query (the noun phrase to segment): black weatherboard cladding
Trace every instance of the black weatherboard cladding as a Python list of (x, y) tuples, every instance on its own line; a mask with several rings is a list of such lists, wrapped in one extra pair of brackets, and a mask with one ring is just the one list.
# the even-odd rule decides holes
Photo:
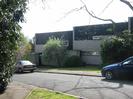
[(49, 37), (54, 37), (59, 38), (64, 40), (68, 40), (69, 42), (69, 47), (68, 45), (67, 49), (72, 49), (73, 45), (73, 32), (71, 31), (64, 31), (60, 32), (54, 32), (42, 33), (38, 33), (35, 35), (36, 39), (36, 44), (44, 44), (48, 41)]
[(92, 36), (105, 35), (114, 35), (118, 34), (125, 30), (128, 30), (128, 23), (126, 22), (122, 22), (120, 23), (115, 23), (115, 34), (114, 34), (113, 30), (112, 26), (113, 28), (113, 24), (106, 24), (92, 25), (84, 26), (74, 27), (74, 31), (75, 35), (74, 36), (75, 40), (92, 40)]

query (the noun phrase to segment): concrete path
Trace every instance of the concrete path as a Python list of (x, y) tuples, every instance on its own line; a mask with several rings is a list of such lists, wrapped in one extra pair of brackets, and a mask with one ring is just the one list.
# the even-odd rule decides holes
[(43, 68), (45, 69), (41, 68), (39, 68), (35, 71), (37, 72), (48, 73), (63, 74), (74, 75), (86, 76), (90, 76), (101, 77), (101, 73), (99, 73), (91, 71), (79, 71), (67, 70), (63, 70), (51, 69), (47, 69)]
[(6, 90), (3, 94), (0, 94), (0, 99), (25, 99), (25, 98), (30, 92), (33, 88), (36, 88), (34, 86), (28, 85), (22, 83), (16, 82), (11, 82), (8, 86)]

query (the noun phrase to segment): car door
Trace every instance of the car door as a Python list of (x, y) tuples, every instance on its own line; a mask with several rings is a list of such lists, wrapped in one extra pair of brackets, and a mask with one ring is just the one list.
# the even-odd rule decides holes
[(17, 62), (16, 66), (16, 70), (18, 70), (21, 66), (21, 62), (19, 62), (21, 61)]
[(122, 76), (126, 76), (131, 77), (133, 74), (133, 58), (129, 59), (123, 62), (122, 65), (122, 72), (121, 70)]

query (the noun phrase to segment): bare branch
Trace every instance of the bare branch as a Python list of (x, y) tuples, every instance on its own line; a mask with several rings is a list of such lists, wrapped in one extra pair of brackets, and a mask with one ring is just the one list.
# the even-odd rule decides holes
[(107, 8), (111, 5), (114, 0), (111, 0), (104, 8), (100, 14), (104, 13)]
[(129, 6), (132, 11), (133, 11), (133, 7), (129, 1), (125, 0), (119, 0)]
[(87, 13), (94, 18), (98, 19), (99, 20), (105, 21), (109, 21), (113, 23), (114, 25), (115, 22), (111, 19), (105, 19), (98, 17), (89, 11), (85, 3), (81, 0), (80, 0), (83, 4), (84, 6), (82, 8), (84, 7)]
[(44, 6), (41, 7), (44, 9), (45, 9), (47, 4), (47, 0), (41, 0)]
[(84, 8), (82, 7), (78, 8), (75, 8), (66, 13), (65, 14), (65, 15), (58, 20), (56, 21), (59, 21), (63, 19), (70, 14), (76, 11), (82, 10)]

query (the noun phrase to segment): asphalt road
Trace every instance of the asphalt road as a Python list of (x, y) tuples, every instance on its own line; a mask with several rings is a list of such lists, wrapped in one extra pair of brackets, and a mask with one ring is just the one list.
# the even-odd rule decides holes
[(13, 80), (16, 81), (22, 82), (28, 84), (34, 85), (40, 87), (46, 88), (57, 91), (60, 91), (71, 94), (83, 97), (86, 99), (133, 99), (133, 81), (118, 80), (108, 81), (105, 80), (101, 77), (82, 76), (69, 75), (59, 74), (41, 73), (25, 73), (23, 74), (16, 74), (13, 76)]

